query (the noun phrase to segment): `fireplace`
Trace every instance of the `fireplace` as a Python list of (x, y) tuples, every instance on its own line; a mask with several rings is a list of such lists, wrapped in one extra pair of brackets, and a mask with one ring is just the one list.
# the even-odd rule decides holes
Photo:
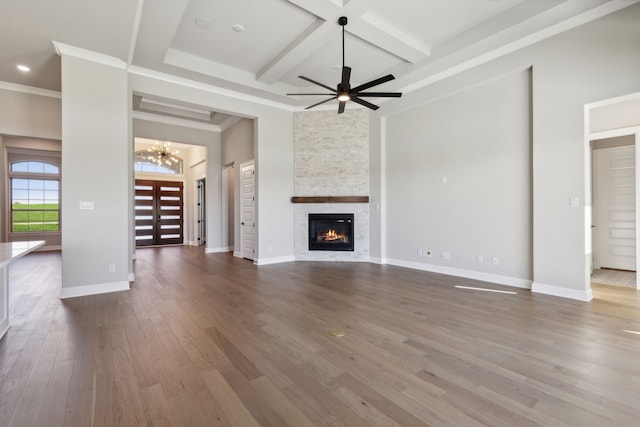
[(354, 214), (314, 214), (310, 213), (308, 218), (309, 230), (309, 250), (330, 251), (354, 251)]

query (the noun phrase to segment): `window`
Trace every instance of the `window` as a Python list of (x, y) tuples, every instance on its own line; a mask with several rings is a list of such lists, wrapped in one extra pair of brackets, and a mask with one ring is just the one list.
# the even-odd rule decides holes
[(28, 160), (11, 161), (9, 170), (11, 209), (11, 232), (17, 233), (34, 232), (40, 233), (45, 232), (60, 232), (60, 173), (59, 166), (44, 161)]
[(176, 161), (166, 162), (160, 162), (160, 164), (149, 157), (148, 151), (141, 150), (135, 152), (135, 163), (134, 168), (135, 172), (161, 174), (181, 175), (183, 168), (183, 160), (174, 155), (170, 156)]

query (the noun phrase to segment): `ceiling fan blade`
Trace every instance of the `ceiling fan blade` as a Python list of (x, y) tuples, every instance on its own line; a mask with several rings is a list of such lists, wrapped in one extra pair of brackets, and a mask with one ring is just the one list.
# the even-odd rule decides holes
[(345, 109), (346, 101), (339, 101), (339, 105), (338, 114), (340, 114), (344, 113)]
[(394, 79), (396, 78), (391, 74), (388, 75), (384, 76), (361, 85), (354, 88), (352, 88), (351, 92), (358, 92), (362, 90), (365, 90), (371, 87), (376, 86)]
[(344, 88), (348, 87), (350, 82), (351, 68), (349, 67), (344, 66), (342, 70), (342, 79), (341, 84)]
[(322, 87), (331, 91), (335, 93), (336, 91), (335, 89), (323, 84), (313, 80), (304, 76), (297, 76), (300, 78), (304, 80), (312, 83)]
[(285, 95), (289, 96), (304, 95), (319, 95), (330, 96), (334, 94), (329, 93), (288, 93)]
[(352, 96), (350, 100), (364, 106), (373, 110), (377, 110), (379, 107), (371, 103), (364, 100), (360, 99), (357, 97)]
[(360, 97), (394, 97), (398, 98), (402, 96), (402, 93), (398, 92), (367, 92), (363, 93), (361, 92), (356, 94), (352, 93), (352, 97), (354, 95)]
[(335, 97), (332, 97), (317, 103), (307, 107), (304, 109), (309, 109), (327, 102), (337, 98), (337, 96), (333, 96)]

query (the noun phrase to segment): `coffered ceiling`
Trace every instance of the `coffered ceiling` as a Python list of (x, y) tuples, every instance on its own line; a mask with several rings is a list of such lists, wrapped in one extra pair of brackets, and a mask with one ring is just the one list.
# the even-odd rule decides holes
[[(225, 0), (7, 0), (0, 3), (0, 14), (4, 17), (0, 32), (0, 82), (29, 86), (55, 91), (60, 91), (60, 59), (54, 52), (52, 41), (116, 57), (135, 69), (167, 74), (229, 89), (292, 106), (309, 105), (309, 97), (287, 97), (285, 93), (319, 89), (296, 76), (304, 75), (332, 87), (338, 83), (342, 61), (339, 16), (350, 19), (346, 29), (346, 65), (352, 67), (351, 83), (359, 84), (392, 72), (397, 79), (376, 88), (380, 90), (410, 91), (499, 55), (512, 51), (635, 3), (640, 0)], [(28, 65), (32, 72), (25, 73), (15, 69), (18, 64)]]

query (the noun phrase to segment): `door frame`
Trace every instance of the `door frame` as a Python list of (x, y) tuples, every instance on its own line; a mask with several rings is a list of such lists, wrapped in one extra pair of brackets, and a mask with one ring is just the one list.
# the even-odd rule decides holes
[[(255, 160), (249, 160), (251, 161), (244, 162), (239, 165), (239, 174), (240, 176), (238, 182), (238, 200), (240, 204), (239, 213), (239, 237), (240, 249), (239, 253), (241, 258), (249, 259), (255, 262), (257, 259), (257, 247), (256, 216), (257, 212), (255, 200), (256, 192)], [(253, 227), (252, 229), (254, 246), (253, 251), (253, 258), (246, 258), (244, 255), (245, 248), (242, 214), (243, 209), (242, 206), (242, 183), (243, 185), (242, 172), (243, 168), (250, 165), (253, 166), (253, 193), (254, 201), (253, 205), (254, 215)]]
[[(592, 225), (594, 232), (592, 235), (593, 243), (592, 264), (591, 273), (596, 268), (602, 268), (603, 263), (602, 261), (603, 257), (602, 250), (601, 243), (597, 237), (598, 235), (602, 239), (601, 231), (606, 234), (606, 229), (603, 225), (607, 223), (606, 219), (599, 216), (601, 206), (607, 205), (606, 200), (608, 193), (599, 194), (597, 190), (600, 178), (598, 176), (601, 171), (598, 167), (598, 162), (594, 161), (600, 156), (604, 156), (606, 152), (613, 153), (609, 150), (619, 151), (631, 147), (634, 151), (634, 163), (638, 164), (638, 157), (635, 152), (636, 146), (636, 141), (634, 138), (634, 143), (627, 145), (619, 145), (611, 147), (603, 148), (592, 146), (592, 157), (593, 161), (592, 174)], [(636, 242), (634, 246), (635, 258), (635, 271), (638, 271), (637, 267), (638, 261), (638, 250), (637, 231), (636, 232)], [(635, 181), (633, 191), (637, 195), (636, 183)], [(637, 229), (637, 218), (633, 218)], [(635, 202), (635, 208), (637, 209), (639, 203)], [(593, 143), (599, 140), (592, 140)], [(638, 174), (636, 170), (634, 176)]]
[[(640, 150), (638, 146), (640, 141), (640, 126), (635, 126), (596, 132), (590, 132), (590, 109), (611, 105), (636, 99), (640, 99), (640, 93), (633, 94), (589, 104), (584, 106), (584, 124), (585, 168), (584, 167), (585, 178), (585, 252), (588, 258), (589, 262), (586, 266), (585, 289), (591, 291), (591, 283), (590, 276), (593, 254), (592, 229), (593, 201), (592, 197), (593, 191), (593, 151), (591, 147), (591, 141), (601, 139), (633, 135), (635, 139), (634, 144), (636, 148), (635, 153), (636, 175), (635, 179), (636, 195), (636, 225), (640, 224), (639, 218), (640, 212)], [(640, 227), (636, 226), (636, 272), (640, 273), (640, 251), (638, 248), (640, 240)], [(636, 273), (636, 289), (640, 289), (640, 275)]]

